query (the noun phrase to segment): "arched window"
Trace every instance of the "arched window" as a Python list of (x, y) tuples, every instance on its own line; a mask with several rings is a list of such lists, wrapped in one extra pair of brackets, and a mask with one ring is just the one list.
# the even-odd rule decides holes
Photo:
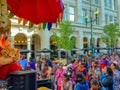
[(53, 58), (54, 57), (58, 57), (57, 48), (58, 50), (57, 44), (56, 46), (57, 42), (54, 38), (56, 38), (56, 36), (52, 35), (50, 38), (50, 49), (54, 51), (52, 52), (51, 53), (51, 57)]
[(87, 37), (84, 37), (83, 40), (83, 48), (87, 48), (88, 46), (88, 41)]
[(14, 45), (16, 48), (27, 49), (27, 36), (26, 35), (22, 33), (19, 33), (15, 35), (14, 40)]

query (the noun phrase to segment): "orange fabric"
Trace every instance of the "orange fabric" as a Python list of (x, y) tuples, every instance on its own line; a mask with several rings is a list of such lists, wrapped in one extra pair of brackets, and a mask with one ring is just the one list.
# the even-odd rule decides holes
[(83, 71), (85, 70), (84, 66), (83, 68), (79, 67), (78, 66), (78, 71), (82, 72)]
[(23, 18), (18, 17), (18, 24), (20, 24), (22, 22)]
[(5, 38), (3, 35), (0, 40), (0, 51), (4, 48)]
[(4, 46), (5, 41), (5, 37), (3, 35), (0, 40), (0, 45), (2, 49)]
[(89, 78), (89, 75), (87, 73), (86, 75), (86, 79), (88, 82)]

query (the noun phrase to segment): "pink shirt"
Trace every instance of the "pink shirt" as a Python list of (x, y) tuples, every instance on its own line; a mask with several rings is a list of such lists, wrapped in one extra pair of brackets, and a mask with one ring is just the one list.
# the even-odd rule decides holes
[(63, 78), (63, 76), (66, 72), (66, 70), (64, 69), (60, 70), (59, 67), (56, 72), (56, 78), (58, 79), (57, 84), (59, 86), (61, 86)]

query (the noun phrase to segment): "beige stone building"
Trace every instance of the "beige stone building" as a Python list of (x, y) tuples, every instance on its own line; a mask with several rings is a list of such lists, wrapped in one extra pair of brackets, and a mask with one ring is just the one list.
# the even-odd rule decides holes
[[(91, 0), (91, 3), (90, 0), (63, 0), (65, 7), (63, 18), (63, 20), (68, 20), (72, 22), (72, 26), (74, 27), (75, 31), (70, 38), (75, 37), (76, 39), (76, 47), (80, 49), (88, 47), (91, 47), (91, 33), (90, 24), (89, 22), (86, 28), (85, 17), (87, 14), (88, 18), (88, 22), (90, 19), (90, 12), (92, 16), (92, 20), (96, 18), (94, 13), (96, 9), (99, 11), (97, 22), (93, 22), (93, 33), (94, 43), (94, 47), (105, 47), (104, 43), (101, 42), (101, 38), (103, 26), (110, 23), (116, 23), (116, 22), (120, 23), (120, 0)], [(50, 38), (52, 36), (53, 32), (54, 31), (58, 32), (58, 28), (54, 27), (56, 26), (54, 24), (52, 28), (49, 32), (47, 29), (47, 28), (44, 30), (39, 30), (36, 28), (35, 27), (30, 29), (29, 30), (27, 26), (23, 26), (20, 24), (18, 25), (16, 19), (12, 19), (12, 35), (14, 42), (13, 44), (17, 47), (20, 47), (24, 49), (33, 50), (40, 50), (44, 48), (48, 48), (49, 49), (51, 48)], [(91, 6), (91, 12), (90, 9), (90, 4)], [(58, 34), (59, 36), (59, 33)]]

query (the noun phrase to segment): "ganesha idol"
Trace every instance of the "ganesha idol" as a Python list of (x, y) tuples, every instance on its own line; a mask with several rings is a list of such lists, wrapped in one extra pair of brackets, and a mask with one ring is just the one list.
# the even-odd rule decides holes
[(10, 36), (2, 36), (0, 40), (0, 80), (5, 80), (7, 77), (9, 73), (14, 72), (19, 70), (23, 70), (22, 69), (21, 65), (16, 61), (19, 60), (20, 56), (20, 50), (16, 48), (15, 49), (12, 45), (12, 42), (10, 41), (12, 41)]

